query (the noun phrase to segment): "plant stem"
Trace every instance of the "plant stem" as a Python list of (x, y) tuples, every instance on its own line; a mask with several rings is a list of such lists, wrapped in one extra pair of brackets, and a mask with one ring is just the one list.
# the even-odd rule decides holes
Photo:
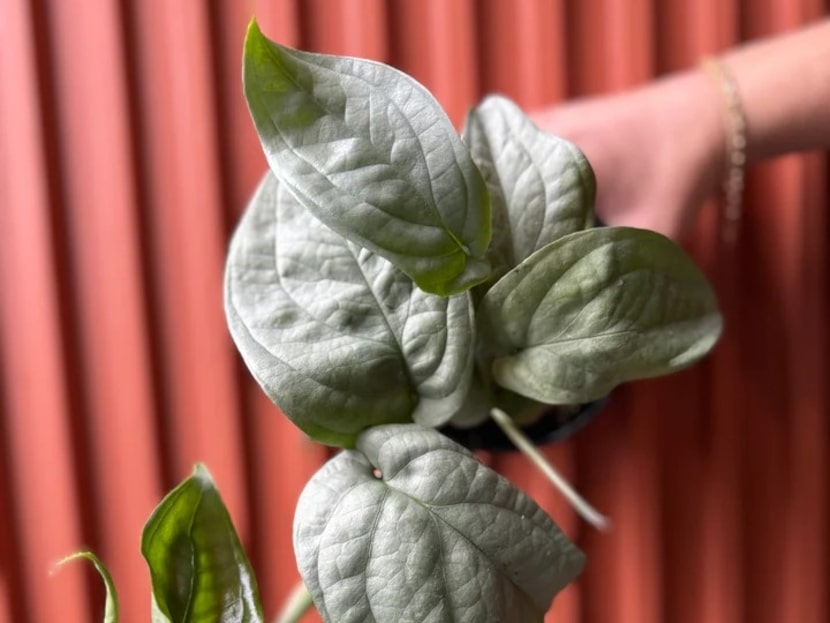
[(292, 590), (288, 597), (283, 604), (283, 606), (274, 623), (298, 623), (305, 613), (309, 611), (313, 605), (312, 597), (304, 583), (301, 580)]
[(490, 410), (492, 418), (520, 451), (531, 460), (557, 489), (561, 492), (583, 519), (598, 529), (604, 531), (609, 530), (611, 525), (610, 519), (601, 514), (588, 503), (559, 473), (527, 438), (504, 411), (495, 407)]

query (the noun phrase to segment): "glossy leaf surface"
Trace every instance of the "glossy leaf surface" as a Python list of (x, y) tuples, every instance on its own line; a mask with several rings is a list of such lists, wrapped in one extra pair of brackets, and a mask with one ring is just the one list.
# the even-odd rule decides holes
[(253, 21), (246, 37), (243, 68), (245, 95), (271, 169), (309, 211), (341, 235), (389, 259), (426, 291), (444, 295), (462, 291), (487, 278), (490, 271), (485, 255), (490, 238), (490, 212), (486, 186), (467, 149), (437, 102), (422, 86), (403, 73), (380, 63), (354, 58), (314, 54), (286, 48), (268, 40)]
[(518, 264), (535, 251), (564, 235), (594, 226), (593, 208), (596, 189), (594, 175), (588, 162), (576, 146), (565, 140), (542, 131), (511, 101), (501, 96), (490, 96), (469, 113), (464, 130), (464, 140), (469, 145), (473, 159), (483, 174), (490, 192), (494, 224), (491, 248), (488, 254), (496, 272), (499, 276)]
[(658, 233), (630, 228), (599, 228), (567, 235), (536, 252), (496, 283), (486, 294), (479, 309), (480, 333), (494, 351), (493, 376), (500, 385), (533, 399), (552, 404), (578, 404), (601, 398), (623, 381), (664, 375), (692, 364), (710, 350), (720, 334), (722, 323), (715, 296), (704, 275), (678, 246)]
[(153, 594), (153, 623), (261, 623), (263, 619), (255, 578), (227, 511), (209, 474), (203, 466), (197, 466), (193, 475), (170, 492), (155, 510), (145, 526), (140, 548), (150, 568)]
[(436, 427), (449, 419), (461, 404), (469, 384), (474, 338), (473, 308), (468, 293), (444, 297), (425, 293), (387, 260), (344, 239), (305, 210), (272, 174), (267, 174), (232, 240), (226, 272), (226, 309), (232, 335), (251, 372), (276, 404), (311, 437), (331, 445), (352, 446), (356, 435), (367, 426), (395, 422), (417, 422)]
[(295, 519), (294, 540), (300, 570), (324, 621), (332, 623), (469, 622), (509, 621), (513, 623), (541, 622), (555, 594), (581, 571), (584, 557), (537, 505), (500, 475), (480, 463), (466, 450), (435, 431), (416, 425), (390, 425), (372, 428), (359, 437), (356, 450), (343, 452), (328, 462), (310, 481), (300, 498)]

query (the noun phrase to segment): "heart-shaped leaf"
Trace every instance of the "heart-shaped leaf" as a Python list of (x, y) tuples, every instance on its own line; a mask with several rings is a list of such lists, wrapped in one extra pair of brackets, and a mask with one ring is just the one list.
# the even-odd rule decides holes
[(332, 445), (351, 446), (357, 434), (368, 426), (393, 422), (418, 422), (435, 427), (447, 421), (460, 406), (469, 385), (474, 342), (474, 318), (469, 292), (444, 298), (424, 292), (387, 260), (342, 238), (305, 210), (271, 173), (267, 175), (247, 210), (232, 241), (226, 272), (226, 309), (232, 335), (252, 374), (288, 417), (313, 438)]
[(227, 511), (207, 470), (199, 464), (191, 476), (169, 493), (155, 510), (145, 526), (142, 537), (141, 550), (150, 568), (153, 596), (153, 623), (262, 623), (263, 619), (255, 578)]
[(680, 247), (658, 233), (630, 228), (599, 228), (567, 235), (536, 252), (496, 283), (486, 294), (479, 309), (480, 334), (494, 351), (493, 376), (500, 385), (526, 396), (549, 404), (576, 404), (596, 400), (624, 381), (663, 375), (692, 364), (712, 348), (720, 334), (722, 323), (714, 293), (702, 273)]
[(562, 236), (594, 226), (593, 208), (596, 190), (594, 175), (588, 162), (578, 148), (570, 142), (542, 131), (512, 101), (500, 96), (490, 96), (468, 114), (463, 135), (474, 160), (486, 180), (491, 198), (494, 225), (492, 243), (488, 254), (497, 278), (514, 267), (535, 251)]
[(579, 573), (585, 561), (581, 553), (531, 499), (502, 477), (476, 460), (469, 452), (436, 431), (416, 425), (387, 425), (366, 430), (358, 439), (357, 450), (343, 452), (328, 462), (311, 480), (300, 497), (295, 518), (294, 541), (300, 571), (326, 623), (367, 623), (436, 622), (473, 623), (500, 621), (515, 623), (541, 622), (555, 594)]
[(424, 290), (443, 295), (463, 291), (487, 278), (490, 272), (485, 257), (490, 238), (490, 212), (486, 186), (468, 151), (436, 100), (413, 79), (387, 65), (360, 59), (308, 53), (286, 48), (268, 40), (252, 21), (245, 42), (243, 73), (248, 105), (270, 165), (282, 182), (316, 217), (343, 236), (389, 259)]

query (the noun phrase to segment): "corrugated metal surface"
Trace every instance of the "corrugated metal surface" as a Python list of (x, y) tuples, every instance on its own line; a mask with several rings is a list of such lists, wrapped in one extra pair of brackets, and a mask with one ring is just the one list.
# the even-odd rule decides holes
[[(320, 51), (366, 56), (395, 64), (427, 84), (457, 124), (482, 93), (500, 91), (529, 107), (634, 86), (740, 41), (792, 29), (828, 12), (826, 0), (791, 0), (671, 2), (667, 0), (340, 0), (217, 2), (5, 0), (0, 4), (0, 376), (0, 622), (92, 621), (101, 595), (95, 579), (78, 566), (47, 577), (53, 560), (85, 543), (110, 564), (121, 591), (125, 622), (148, 620), (147, 576), (137, 548), (141, 526), (159, 497), (199, 459), (209, 463), (253, 556), (270, 613), (296, 579), (289, 541), (295, 497), (325, 453), (280, 418), (243, 371), (224, 328), (221, 307), (221, 272), (227, 236), (265, 165), (241, 96), (239, 58), (246, 22), (255, 11), (266, 33), (282, 42)], [(727, 317), (727, 337), (709, 361), (676, 377), (640, 384), (616, 393), (613, 406), (573, 441), (545, 451), (616, 524), (609, 536), (585, 528), (519, 456), (497, 455), (487, 458), (537, 498), (587, 549), (590, 564), (583, 578), (559, 598), (547, 620), (560, 623), (823, 622), (828, 619), (829, 573), (827, 335), (827, 160), (822, 154), (789, 157), (756, 168), (749, 174), (745, 223), (737, 249), (719, 248), (709, 213), (688, 245), (718, 284)]]

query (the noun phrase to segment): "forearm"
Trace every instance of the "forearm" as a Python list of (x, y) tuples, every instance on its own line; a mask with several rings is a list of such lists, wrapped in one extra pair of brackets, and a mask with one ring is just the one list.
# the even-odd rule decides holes
[[(597, 211), (604, 222), (650, 228), (675, 236), (687, 230), (704, 200), (724, 187), (724, 183), (737, 176), (743, 152), (739, 146), (743, 131), (736, 122), (730, 87), (715, 64), (707, 63), (712, 72), (694, 66), (628, 92), (579, 100), (536, 112), (533, 119), (544, 129), (568, 139), (582, 149), (594, 169), (598, 181)], [(745, 121), (747, 162), (754, 163), (790, 152), (830, 148), (830, 19), (790, 34), (743, 45), (720, 55), (720, 63), (734, 82)]]
[(723, 55), (722, 61), (735, 81), (746, 120), (748, 162), (755, 162), (791, 152), (830, 147), (830, 20), (826, 20), (788, 35), (743, 46)]

